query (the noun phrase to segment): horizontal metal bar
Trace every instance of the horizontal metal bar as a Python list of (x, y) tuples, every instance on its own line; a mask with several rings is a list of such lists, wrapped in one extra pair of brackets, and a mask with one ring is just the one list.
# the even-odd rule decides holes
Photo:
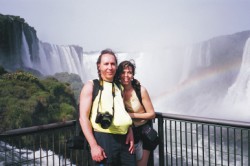
[(179, 120), (187, 121), (192, 122), (209, 124), (220, 125), (235, 127), (248, 128), (249, 130), (250, 126), (250, 122), (238, 121), (230, 120), (218, 119), (214, 118), (210, 118), (194, 116), (182, 115), (178, 114), (162, 113), (156, 112), (156, 118), (160, 117), (172, 119)]
[(12, 136), (23, 135), (33, 133), (44, 131), (48, 130), (61, 128), (66, 127), (74, 126), (76, 122), (76, 120), (72, 120), (70, 121), (60, 122), (49, 124), (37, 126), (35, 126), (24, 128), (17, 129), (11, 130), (6, 131), (0, 134), (0, 137), (5, 137)]

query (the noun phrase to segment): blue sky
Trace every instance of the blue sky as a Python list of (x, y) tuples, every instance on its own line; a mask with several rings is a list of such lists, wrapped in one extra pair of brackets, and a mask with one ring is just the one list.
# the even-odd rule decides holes
[(72, 44), (81, 46), (86, 51), (97, 50), (101, 50), (108, 47), (120, 51), (141, 51), (147, 49), (158, 49), (180, 45), (184, 45), (206, 40), (213, 37), (230, 34), (246, 30), (250, 30), (250, 1), (248, 0), (125, 0), (76, 0), (72, 1), (68, 0), (0, 0), (0, 13), (14, 15), (18, 15), (25, 19), (28, 24), (36, 29), (38, 37), (41, 41), (62, 45), (68, 45)]

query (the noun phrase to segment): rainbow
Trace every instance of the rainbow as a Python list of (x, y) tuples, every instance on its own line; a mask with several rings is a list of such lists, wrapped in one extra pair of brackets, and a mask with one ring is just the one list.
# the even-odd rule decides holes
[(157, 96), (156, 98), (160, 98), (164, 97), (179, 94), (177, 93), (188, 91), (188, 90), (193, 88), (200, 84), (202, 82), (203, 82), (216, 79), (229, 72), (238, 72), (240, 68), (241, 64), (242, 61), (240, 60), (229, 63), (228, 63), (221, 66), (212, 68), (206, 69), (194, 75), (192, 75), (185, 80), (172, 87), (171, 87), (166, 91)]

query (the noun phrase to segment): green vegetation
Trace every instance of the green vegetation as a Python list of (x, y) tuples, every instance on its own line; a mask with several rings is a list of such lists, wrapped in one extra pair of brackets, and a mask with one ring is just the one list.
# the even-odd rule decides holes
[(73, 91), (71, 89), (69, 84), (63, 83), (52, 77), (47, 78), (40, 80), (36, 77), (31, 74), (22, 71), (18, 71), (13, 73), (6, 73), (3, 68), (0, 70), (5, 72), (0, 72), (0, 91), (0, 118), (1, 122), (0, 127), (0, 132), (13, 129), (26, 127), (45, 124), (75, 119), (77, 110), (76, 102)]
[(79, 75), (71, 73), (72, 74), (70, 74), (66, 72), (61, 72), (63, 73), (57, 73), (54, 75), (52, 76), (54, 77), (61, 82), (67, 83), (71, 85), (70, 86), (74, 93), (75, 98), (78, 104), (79, 102), (79, 98), (80, 92), (83, 86), (83, 84)]
[(8, 72), (6, 71), (5, 70), (1, 65), (0, 67), (0, 76), (6, 73)]

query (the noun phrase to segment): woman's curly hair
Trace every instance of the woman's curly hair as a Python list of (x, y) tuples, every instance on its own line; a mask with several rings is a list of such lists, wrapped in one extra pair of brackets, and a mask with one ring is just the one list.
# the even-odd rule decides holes
[[(123, 61), (119, 64), (116, 72), (114, 82), (115, 80), (115, 82), (120, 84), (121, 83), (120, 78), (120, 76), (125, 68), (127, 67), (131, 67), (132, 68), (132, 72), (133, 76), (135, 75), (135, 71), (136, 67), (134, 60), (129, 60), (131, 61), (124, 60), (126, 61)], [(140, 82), (136, 79), (134, 77), (131, 83), (134, 89), (137, 90), (139, 87), (140, 89)]]

